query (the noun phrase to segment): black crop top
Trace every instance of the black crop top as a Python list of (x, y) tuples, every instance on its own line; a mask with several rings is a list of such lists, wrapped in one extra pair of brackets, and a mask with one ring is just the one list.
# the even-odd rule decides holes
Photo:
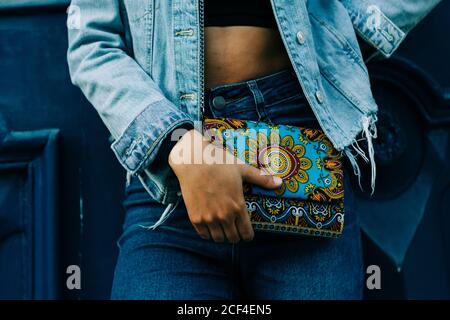
[(271, 6), (270, 0), (205, 0), (205, 26), (256, 26), (272, 28), (276, 28), (276, 23)]

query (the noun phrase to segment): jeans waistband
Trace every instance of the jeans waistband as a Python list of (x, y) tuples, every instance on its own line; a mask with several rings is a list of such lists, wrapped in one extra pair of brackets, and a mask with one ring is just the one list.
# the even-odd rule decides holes
[(206, 115), (219, 117), (227, 115), (237, 110), (231, 110), (234, 106), (238, 108), (265, 108), (291, 97), (304, 98), (303, 92), (293, 69), (289, 68), (268, 75), (245, 81), (215, 86), (209, 89), (205, 93), (205, 111)]

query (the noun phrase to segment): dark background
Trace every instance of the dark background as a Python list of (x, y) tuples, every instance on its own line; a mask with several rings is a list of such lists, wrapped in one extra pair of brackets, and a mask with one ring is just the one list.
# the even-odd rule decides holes
[[(0, 299), (62, 298), (71, 299), (108, 299), (117, 252), (116, 241), (120, 233), (123, 216), (122, 202), (125, 174), (109, 148), (109, 135), (94, 109), (70, 82), (66, 60), (67, 41), (65, 9), (68, 1), (0, 1)], [(381, 116), (377, 149), (379, 166), (377, 194), (371, 200), (361, 194), (359, 200), (364, 210), (384, 210), (382, 204), (388, 202), (414, 212), (423, 212), (423, 217), (404, 259), (403, 268), (398, 269), (395, 259), (383, 253), (377, 244), (366, 236), (364, 242), (366, 264), (376, 264), (382, 267), (382, 290), (366, 292), (366, 298), (450, 299), (450, 235), (448, 231), (450, 200), (450, 167), (445, 160), (450, 154), (450, 40), (450, 5), (448, 1), (439, 5), (410, 35), (392, 59), (370, 64), (374, 93), (382, 111), (391, 116)], [(66, 268), (70, 265), (80, 265), (82, 273), (82, 290), (67, 290), (66, 285)], [(413, 188), (420, 181), (431, 185), (420, 208), (416, 207), (421, 191)], [(434, 141), (433, 150), (428, 147), (430, 138)]]

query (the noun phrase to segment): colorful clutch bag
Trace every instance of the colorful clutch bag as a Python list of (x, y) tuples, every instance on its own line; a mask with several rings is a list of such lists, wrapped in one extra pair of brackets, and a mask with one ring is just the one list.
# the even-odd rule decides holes
[(344, 189), (342, 156), (332, 145), (322, 130), (302, 128), (285, 125), (273, 125), (261, 122), (248, 121), (226, 118), (204, 118), (204, 133), (213, 143), (218, 143), (236, 157), (248, 164), (261, 169), (265, 173), (281, 177), (284, 182), (279, 189), (271, 190), (248, 184), (244, 185), (244, 194), (253, 227), (257, 230), (300, 234), (329, 237), (337, 237), (342, 233), (344, 222)]

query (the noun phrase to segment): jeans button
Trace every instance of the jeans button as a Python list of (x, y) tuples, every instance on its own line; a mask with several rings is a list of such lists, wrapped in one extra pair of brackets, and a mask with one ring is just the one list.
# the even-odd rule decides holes
[(225, 98), (221, 96), (215, 96), (212, 101), (213, 107), (219, 110), (221, 110), (225, 108), (226, 102)]

